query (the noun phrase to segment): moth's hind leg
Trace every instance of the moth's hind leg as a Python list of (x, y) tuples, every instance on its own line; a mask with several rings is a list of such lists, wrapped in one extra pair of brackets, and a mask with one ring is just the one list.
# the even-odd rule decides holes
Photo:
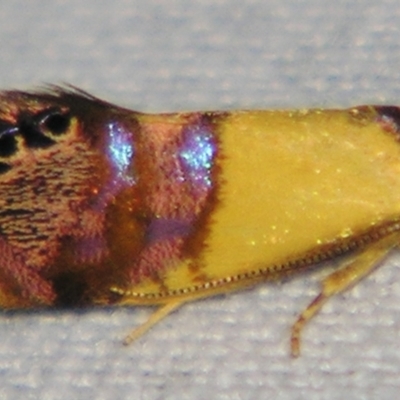
[(156, 324), (185, 303), (184, 301), (180, 300), (176, 301), (171, 301), (161, 306), (155, 311), (151, 314), (147, 321), (133, 330), (126, 337), (123, 342), (124, 345), (128, 345), (140, 337), (144, 334)]
[(360, 253), (347, 265), (331, 274), (322, 281), (322, 289), (319, 294), (300, 315), (292, 328), (291, 335), (291, 352), (292, 356), (297, 357), (300, 353), (300, 337), (304, 327), (322, 307), (325, 302), (331, 297), (345, 290), (354, 285), (371, 272), (383, 258), (387, 255), (389, 251), (399, 243), (400, 235), (398, 232), (389, 236), (383, 238), (367, 247)]

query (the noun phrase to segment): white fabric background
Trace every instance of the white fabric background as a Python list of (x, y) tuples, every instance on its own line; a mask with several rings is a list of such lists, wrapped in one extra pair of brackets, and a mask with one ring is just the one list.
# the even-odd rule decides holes
[[(400, 3), (395, 0), (301, 0), (210, 0), (198, 1), (176, 0), (114, 0), (30, 1), (14, 0), (0, 4), (0, 88), (31, 88), (44, 82), (69, 82), (108, 100), (143, 111), (285, 107), (346, 106), (364, 103), (400, 104)], [(303, 355), (295, 361), (289, 357), (289, 329), (296, 316), (318, 291), (316, 277), (297, 279), (284, 285), (265, 285), (250, 291), (191, 304), (178, 311), (129, 348), (120, 346), (120, 339), (150, 313), (147, 308), (61, 312), (0, 314), (0, 399), (236, 399), (391, 399), (397, 397), (400, 389), (400, 289), (399, 256), (395, 254), (376, 272), (351, 291), (331, 301), (304, 332)]]

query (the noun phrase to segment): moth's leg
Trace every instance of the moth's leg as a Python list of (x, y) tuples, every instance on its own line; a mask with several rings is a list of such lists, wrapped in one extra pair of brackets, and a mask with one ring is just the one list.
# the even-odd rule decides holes
[(123, 341), (124, 345), (128, 345), (140, 337), (144, 334), (156, 324), (185, 303), (185, 302), (181, 300), (171, 301), (160, 307), (155, 311), (151, 314), (147, 321), (138, 327), (133, 330)]
[(347, 265), (331, 274), (322, 281), (322, 289), (319, 294), (300, 315), (292, 328), (291, 335), (291, 353), (294, 358), (300, 355), (300, 339), (301, 333), (304, 327), (322, 307), (329, 298), (345, 290), (354, 285), (361, 280), (372, 271), (383, 258), (387, 255), (390, 250), (398, 244), (400, 236), (398, 232), (386, 237), (370, 245), (359, 254)]

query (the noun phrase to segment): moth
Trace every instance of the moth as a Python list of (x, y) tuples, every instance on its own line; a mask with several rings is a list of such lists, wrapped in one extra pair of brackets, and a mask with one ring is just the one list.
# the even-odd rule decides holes
[(322, 282), (321, 292), (300, 315), (292, 327), (291, 354), (299, 355), (301, 330), (328, 298), (355, 284), (371, 271), (400, 240), (400, 108), (388, 106), (363, 106), (342, 110), (298, 110), (181, 112), (160, 114), (146, 114), (113, 105), (76, 88), (55, 86), (38, 92), (6, 91), (0, 93), (0, 307), (7, 309), (50, 307), (80, 307), (98, 305), (149, 305), (158, 307), (148, 320), (129, 335), (125, 342), (134, 340), (167, 315), (189, 301), (245, 288), (266, 281), (280, 281), (343, 256), (344, 260)]

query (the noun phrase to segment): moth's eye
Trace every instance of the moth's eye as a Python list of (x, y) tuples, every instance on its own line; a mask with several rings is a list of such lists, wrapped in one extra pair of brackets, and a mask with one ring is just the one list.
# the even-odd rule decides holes
[(39, 124), (40, 130), (46, 131), (56, 136), (64, 134), (68, 130), (70, 123), (70, 116), (68, 113), (64, 113), (59, 110), (49, 110), (47, 114), (43, 115), (43, 116)]
[[(15, 135), (19, 132), (17, 127), (6, 122), (0, 121), (0, 157), (9, 157), (16, 153), (18, 148), (16, 139)], [(0, 168), (0, 174), (1, 172), (1, 166)]]

